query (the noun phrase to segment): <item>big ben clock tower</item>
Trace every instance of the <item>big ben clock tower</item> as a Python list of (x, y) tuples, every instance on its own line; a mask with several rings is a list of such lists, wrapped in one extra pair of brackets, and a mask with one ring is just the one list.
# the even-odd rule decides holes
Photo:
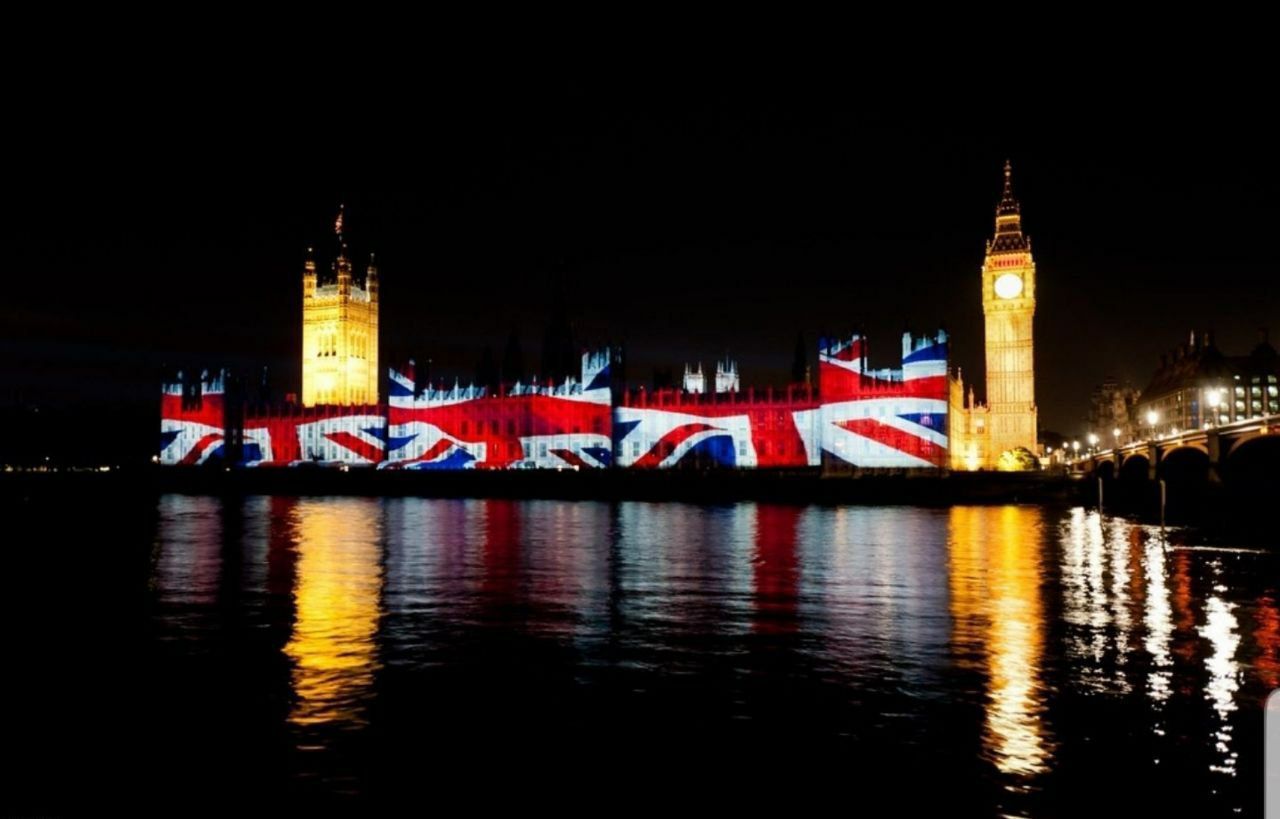
[(1021, 446), (1037, 455), (1037, 412), (1034, 389), (1033, 320), (1035, 308), (1035, 270), (1030, 241), (1022, 232), (1019, 202), (1013, 197), (1010, 164), (1005, 161), (1003, 195), (996, 211), (995, 236), (987, 245), (982, 277), (985, 330), (989, 457), (994, 460), (1007, 451)]

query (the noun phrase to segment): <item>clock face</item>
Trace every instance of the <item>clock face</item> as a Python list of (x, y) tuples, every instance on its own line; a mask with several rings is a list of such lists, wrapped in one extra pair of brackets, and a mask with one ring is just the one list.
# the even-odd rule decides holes
[(1023, 286), (1022, 278), (1018, 275), (1013, 273), (1007, 273), (996, 279), (994, 286), (995, 292), (998, 297), (1002, 299), (1011, 299), (1016, 297), (1022, 292)]

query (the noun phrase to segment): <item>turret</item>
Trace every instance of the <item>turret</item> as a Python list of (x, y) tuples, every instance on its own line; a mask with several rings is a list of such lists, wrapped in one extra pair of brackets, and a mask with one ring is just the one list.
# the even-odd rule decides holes
[(705, 394), (705, 379), (700, 362), (695, 369), (686, 362), (682, 385), (683, 390), (691, 394)]
[(344, 205), (340, 205), (339, 211), (335, 223), (335, 231), (338, 248), (337, 256), (333, 264), (333, 268), (340, 295), (350, 295), (352, 280), (352, 269), (347, 253), (347, 248), (343, 232), (344, 210)]
[(716, 394), (737, 393), (740, 387), (739, 374), (736, 361), (727, 358), (723, 361), (717, 361), (717, 367), (715, 377), (715, 390)]
[(308, 247), (304, 264), (303, 291), (304, 299), (310, 299), (314, 298), (317, 285), (317, 274), (313, 248)]
[(371, 252), (366, 273), (365, 288), (369, 296), (371, 302), (378, 302), (378, 281), (377, 268), (375, 260), (375, 255)]

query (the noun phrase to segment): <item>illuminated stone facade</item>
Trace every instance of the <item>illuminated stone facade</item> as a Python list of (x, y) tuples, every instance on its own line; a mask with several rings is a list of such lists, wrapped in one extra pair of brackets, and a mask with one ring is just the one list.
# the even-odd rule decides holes
[(343, 214), (340, 210), (335, 226), (339, 253), (332, 266), (332, 275), (321, 284), (309, 249), (303, 277), (302, 402), (305, 407), (320, 405), (372, 405), (378, 403), (378, 281), (376, 268), (372, 255), (362, 282), (355, 282), (343, 231)]
[(1006, 162), (1003, 194), (996, 211), (996, 233), (987, 246), (981, 277), (985, 325), (987, 404), (976, 403), (971, 387), (967, 395), (958, 373), (952, 380), (951, 397), (950, 461), (952, 468), (969, 470), (999, 468), (1001, 454), (1021, 447), (1038, 454), (1034, 372), (1033, 322), (1035, 306), (1035, 267), (1029, 238), (1022, 233), (1019, 202), (1013, 197), (1010, 165)]

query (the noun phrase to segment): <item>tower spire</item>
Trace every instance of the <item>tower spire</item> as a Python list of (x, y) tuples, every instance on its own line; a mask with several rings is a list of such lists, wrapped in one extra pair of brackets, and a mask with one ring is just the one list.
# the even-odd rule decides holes
[(334, 228), (338, 246), (337, 255), (333, 263), (333, 270), (335, 278), (339, 286), (340, 291), (345, 292), (349, 291), (351, 283), (351, 265), (347, 253), (347, 246), (344, 234), (345, 204), (340, 204), (337, 216), (334, 224)]
[(1007, 158), (1004, 167), (1004, 181), (1001, 199), (996, 209), (996, 223), (995, 236), (988, 249), (988, 253), (999, 252), (1015, 252), (1029, 250), (1029, 240), (1022, 234), (1020, 219), (1020, 205), (1013, 193), (1011, 174), (1011, 163)]
[(365, 283), (365, 289), (372, 301), (377, 301), (378, 295), (378, 275), (375, 254), (371, 252), (369, 256), (369, 262), (366, 270)]
[(340, 204), (334, 227), (338, 245), (338, 264), (340, 268), (343, 263), (347, 261), (347, 246), (344, 233), (345, 209), (345, 204)]

